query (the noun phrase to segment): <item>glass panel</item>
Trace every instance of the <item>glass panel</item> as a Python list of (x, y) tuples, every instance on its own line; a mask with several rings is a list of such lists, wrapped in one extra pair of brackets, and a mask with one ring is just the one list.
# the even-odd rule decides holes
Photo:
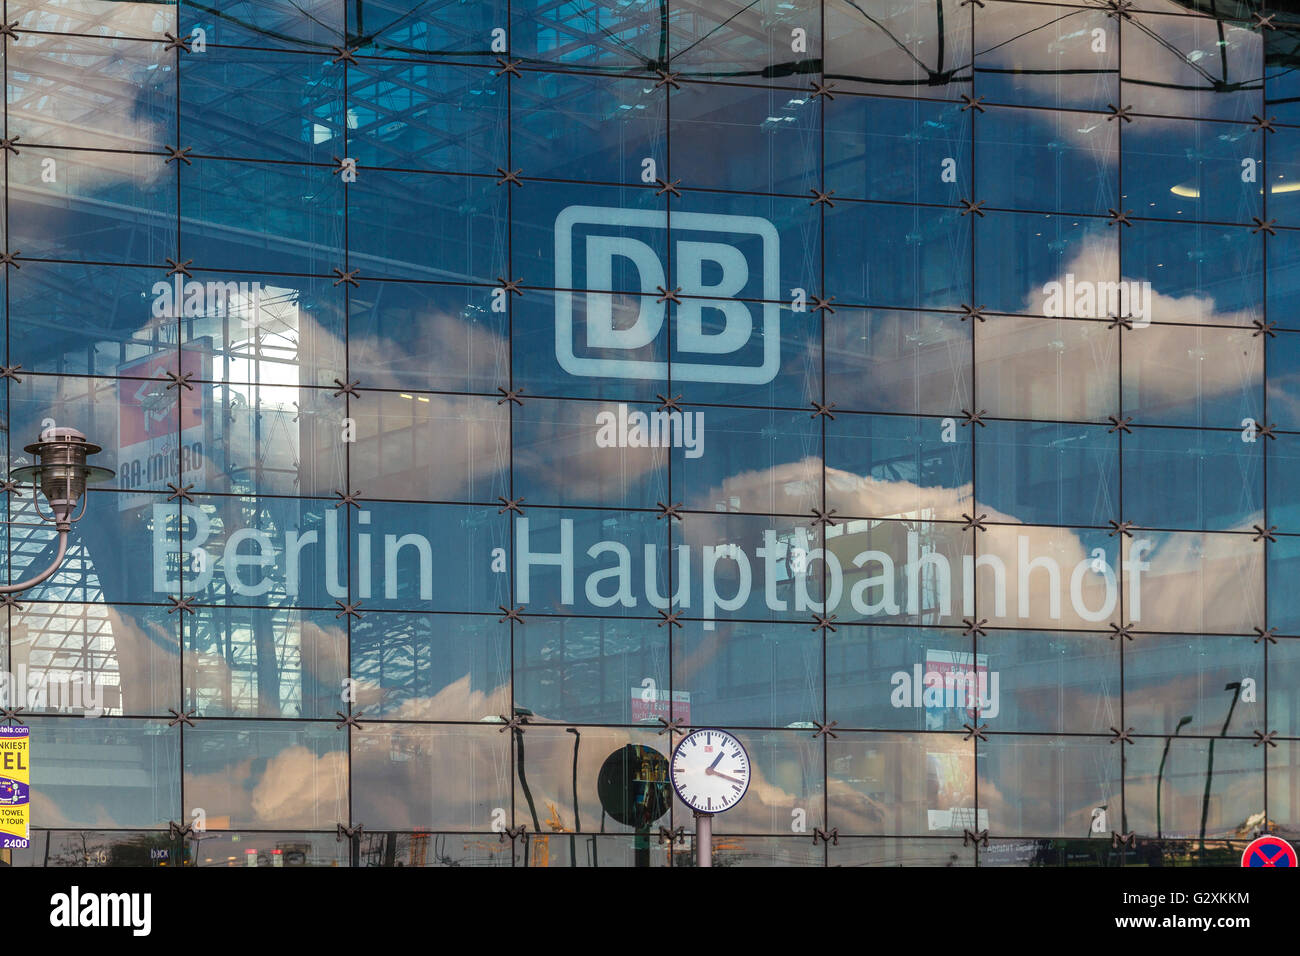
[(1122, 436), (1124, 468), (1124, 516), (1145, 527), (1221, 530), (1240, 530), (1262, 522), (1263, 481), (1260, 442), (1242, 442), (1242, 432), (1181, 429), (1136, 428)]
[(976, 477), (981, 510), (985, 506), (1021, 522), (1041, 524), (1103, 525), (1119, 512), (1119, 442), (1116, 432), (1100, 426), (1054, 424), (1048, 423), (992, 421), (975, 434)]
[(41, 756), (31, 762), (31, 820), (68, 827), (165, 828), (169, 821), (189, 818), (181, 813), (180, 732), (165, 721), (107, 717), (91, 720), (69, 717), (30, 717), (30, 748)]
[(499, 615), (474, 616), (390, 613), (353, 619), (350, 627), (352, 688), (355, 708), (377, 717), (413, 720), (477, 720), (509, 711), (509, 649), (510, 627), (499, 622)]
[(975, 753), (971, 743), (963, 743), (960, 736), (947, 734), (874, 734), (848, 732), (827, 743), (828, 823), (842, 832), (869, 835), (952, 835), (966, 829), (986, 829), (988, 812), (975, 812)]
[(448, 501), (493, 501), (508, 490), (509, 441), (509, 411), (491, 398), (368, 391), (350, 410), (356, 424), (356, 442), (350, 442), (351, 480), (373, 497), (409, 500), (416, 499)]
[(1121, 720), (1120, 647), (1111, 636), (1062, 631), (993, 631), (977, 640), (976, 678), (987, 683), (987, 704), (981, 707), (979, 719), (994, 730), (1027, 733), (1105, 734)]
[(977, 707), (981, 712), (981, 720), (997, 718), (987, 654), (974, 655), (972, 640), (957, 631), (895, 627), (844, 627), (826, 639), (827, 709), (842, 727), (912, 731), (957, 729), (963, 722), (969, 723)]
[(907, 96), (956, 99), (961, 93), (969, 92), (971, 79), (971, 17), (957, 0), (936, 0), (935, 4), (905, 4), (877, 10), (850, 0), (824, 0), (825, 76), (849, 89)]
[(1259, 336), (1244, 330), (1152, 325), (1146, 328), (1124, 331), (1122, 362), (1124, 414), (1143, 424), (1188, 425), (1206, 427), (1244, 428), (1243, 419), (1261, 420), (1263, 350)]
[[(1138, 834), (1191, 839), (1239, 837), (1247, 833), (1254, 822), (1263, 820), (1265, 792), (1263, 772), (1264, 752), (1247, 740), (1212, 738), (1161, 739), (1155, 738), (1137, 739), (1126, 755), (1125, 807), (1127, 824)], [(1242, 846), (1237, 851), (1230, 859), (1240, 861)]]
[(1164, 533), (1138, 530), (1133, 538), (1124, 537), (1126, 594), (1125, 614), (1143, 630), (1175, 632), (1249, 634), (1255, 626), (1263, 627), (1263, 542), (1255, 543), (1252, 534)]
[(395, 281), (366, 282), (348, 292), (348, 367), (352, 375), (369, 386), (409, 390), (469, 391), (495, 393), (497, 386), (509, 382), (509, 340), (506, 312), (493, 309), (497, 296), (487, 287), (438, 285)]
[(180, 623), (163, 608), (110, 604), (24, 602), (21, 611), (15, 610), (9, 622), (9, 657), (4, 691), (5, 707), (18, 706), (31, 713), (58, 713), (88, 717), (119, 716), (171, 716), (168, 711), (178, 709), (181, 698), (180, 673)]
[(1119, 35), (1117, 20), (1103, 10), (1035, 3), (1031, 5), (989, 0), (975, 13), (975, 68), (977, 92), (991, 102), (1043, 107), (1102, 110), (1115, 100), (1118, 91)]
[(1262, 179), (1256, 171), (1262, 148), (1259, 137), (1268, 135), (1248, 126), (1222, 123), (1161, 121), (1136, 125), (1125, 131), (1123, 178), (1127, 199), (1141, 215), (1171, 220), (1175, 219), (1246, 222), (1261, 215), (1263, 198), (1257, 180)]
[[(328, 275), (345, 264), (344, 195), (341, 185), (326, 167), (197, 159), (181, 169), (181, 244), (187, 258), (210, 268), (261, 272), (266, 271)], [(369, 260), (354, 264), (373, 274), (379, 269)], [(365, 182), (376, 181), (385, 174), (371, 170)]]
[(662, 38), (662, 14), (660, 8), (643, 5), (620, 5), (606, 4), (575, 6), (567, 4), (556, 5), (548, 0), (514, 0), (510, 5), (511, 22), (510, 27), (511, 55), (533, 61), (570, 67), (598, 67), (613, 72), (644, 71), (646, 65), (659, 57)]
[(822, 642), (816, 630), (800, 625), (721, 624), (712, 634), (699, 622), (692, 622), (673, 639), (673, 715), (698, 725), (731, 727), (740, 726), (806, 727), (823, 714), (820, 686), (822, 670)]
[[(42, 34), (23, 31), (20, 42), (6, 44), (8, 137), (51, 146), (163, 152), (164, 144), (174, 141), (176, 117), (176, 86), (172, 55), (164, 52), (164, 41)], [(168, 26), (151, 26), (144, 35), (160, 35)], [(151, 10), (165, 11), (161, 4)]]
[(994, 417), (1079, 421), (1103, 421), (1119, 412), (1119, 371), (1117, 367), (1119, 336), (1100, 322), (991, 315), (974, 329), (976, 407)]
[[(651, 508), (668, 497), (668, 455), (674, 441), (680, 445), (689, 437), (697, 453), (703, 449), (695, 411), (662, 412), (655, 406), (532, 399), (513, 412), (514, 491), (537, 504), (590, 505), (613, 507)], [(685, 426), (691, 426), (691, 436), (686, 436)]]
[(1263, 647), (1249, 638), (1197, 637), (1182, 635), (1141, 635), (1125, 648), (1125, 720), (1145, 733), (1198, 736), (1245, 735), (1251, 727), (1263, 725), (1262, 698), (1264, 659)]
[(670, 691), (668, 669), (668, 636), (662, 628), (643, 621), (621, 621), (564, 618), (530, 619), (527, 627), (516, 630), (514, 637), (514, 688), (516, 709), (529, 711), (531, 720), (662, 725), (659, 719), (671, 717), (673, 700), (688, 706), (690, 692)]
[(644, 80), (614, 77), (527, 71), (511, 82), (511, 149), (512, 161), (530, 175), (548, 178), (634, 184), (659, 178), (668, 181), (666, 126), (668, 97)]
[[(976, 120), (975, 166), (978, 173), (976, 192), (989, 206), (1023, 210), (1050, 211), (1102, 216), (1116, 204), (1118, 143), (1118, 131), (1113, 123), (1098, 124), (1089, 114), (992, 108)], [(1000, 159), (1008, 154), (1018, 157), (1010, 170)]]
[(287, 6), (274, 0), (240, 0), (229, 10), (228, 6), (215, 8), (202, 0), (180, 0), (180, 21), (182, 29), (189, 31), (199, 27), (205, 30), (211, 43), (242, 46), (305, 49), (316, 51), (327, 49), (344, 34), (343, 6), (331, 0), (303, 0)]
[(439, 4), (435, 8), (412, 6), (399, 0), (358, 0), (354, 4), (345, 5), (347, 28), (350, 37), (362, 39), (361, 48), (368, 54), (399, 57), (419, 57), (434, 55), (478, 59), (486, 57), (486, 50), (496, 39), (495, 29), (504, 32), (507, 22), (506, 0), (485, 0), (472, 4)]
[(954, 309), (970, 299), (970, 244), (968, 219), (953, 210), (839, 202), (832, 208), (823, 208), (825, 245), (830, 252), (824, 267), (826, 294), (835, 296), (838, 303), (872, 305), (895, 308)]
[(969, 407), (972, 357), (969, 328), (957, 316), (941, 313), (837, 309), (834, 319), (825, 323), (826, 398), (847, 410), (944, 415)]
[[(6, 230), (12, 246), (28, 256), (142, 264), (159, 262), (174, 254), (177, 235), (175, 173), (154, 155), (61, 149), (37, 152), (25, 150), (9, 159), (9, 219)], [(150, 313), (138, 306), (132, 310), (142, 321)], [(147, 284), (162, 276), (160, 269)], [(138, 281), (145, 284), (145, 275), (138, 274)]]
[(1252, 230), (1178, 222), (1142, 222), (1124, 235), (1124, 279), (1147, 284), (1137, 286), (1139, 296), (1145, 298), (1150, 313), (1142, 318), (1160, 322), (1248, 326), (1260, 318), (1262, 299), (1262, 273), (1263, 246), (1260, 234)]
[(204, 608), (186, 622), (185, 707), (203, 717), (220, 716), (334, 718), (340, 706), (347, 672), (347, 634), (345, 626), (330, 612), (290, 611), (260, 608)]
[[(824, 786), (824, 763), (821, 743), (806, 729), (762, 732), (739, 732), (736, 737), (745, 747), (751, 762), (752, 779), (744, 799), (716, 819), (715, 834), (790, 834), (796, 821), (803, 823), (810, 830), (827, 826), (823, 809), (827, 796)], [(673, 825), (685, 825), (688, 831), (693, 829), (692, 812), (673, 795)], [(743, 841), (737, 849), (742, 853), (749, 841)], [(811, 847), (812, 842), (804, 832), (802, 839)]]
[(826, 188), (845, 198), (906, 202), (932, 202), (953, 204), (970, 191), (970, 137), (969, 114), (954, 104), (875, 97), (840, 96), (824, 102), (825, 173)]
[(828, 507), (846, 517), (876, 517), (923, 516), (937, 520), (960, 520), (962, 512), (970, 509), (972, 460), (971, 431), (948, 420), (914, 418), (899, 416), (844, 415), (826, 423), (826, 495)]
[(11, 17), (18, 16), (20, 26), (32, 31), (39, 24), (41, 29), (66, 33), (145, 37), (167, 30), (175, 33), (176, 8), (173, 2), (153, 4), (124, 4), (103, 0), (13, 0), (6, 13)]
[(669, 38), (673, 67), (696, 77), (749, 82), (770, 82), (799, 87), (801, 74), (816, 73), (820, 64), (821, 4), (815, 0), (714, 0), (706, 5), (673, 4)]
[(1135, 12), (1122, 23), (1121, 40), (1124, 49), (1121, 98), (1138, 113), (1246, 120), (1259, 108), (1259, 89), (1263, 71), (1262, 54), (1263, 44), (1258, 33), (1247, 26), (1204, 16), (1163, 16)]
[(703, 511), (723, 510), (767, 514), (807, 514), (820, 506), (822, 498), (819, 463), (822, 440), (821, 426), (808, 413), (743, 409), (710, 408), (699, 412), (687, 411), (683, 414), (694, 415), (698, 440), (692, 449), (684, 441), (669, 451), (672, 464), (674, 494), (684, 500), (688, 508)]
[(697, 187), (804, 195), (819, 185), (820, 137), (820, 110), (805, 92), (779, 89), (764, 91), (739, 87), (689, 84), (671, 97), (672, 176)]
[[(354, 783), (352, 811), (355, 819), (373, 821), (374, 828), (415, 828), (483, 832), (483, 842), (498, 841), (497, 832), (510, 825), (512, 737), (496, 726), (451, 726), (369, 723), (353, 733), (352, 770)], [(528, 743), (532, 744), (541, 731), (529, 730)]]
[(326, 829), (348, 819), (349, 756), (347, 730), (336, 730), (333, 724), (311, 724), (289, 721), (262, 723), (251, 721), (200, 721), (185, 729), (184, 765), (185, 819), (190, 821), (196, 811), (201, 811), (209, 831), (246, 828), (259, 829)]
[(978, 828), (1013, 836), (1088, 836), (1097, 825), (1097, 811), (1106, 814), (1105, 821), (1119, 824), (1121, 816), (1121, 751), (1104, 739), (1049, 737), (1010, 737), (991, 735), (988, 741), (980, 743), (977, 761), (979, 813), (988, 817)]
[[(332, 164), (332, 156), (356, 155), (346, 151), (344, 127), (344, 72), (320, 54), (263, 50), (246, 50), (214, 45), (210, 50), (184, 60), (184, 81), (181, 85), (181, 107), (184, 115), (183, 140), (196, 154), (247, 159), (259, 159), (303, 163)], [(376, 164), (372, 155), (366, 154), (358, 161), (366, 165)]]

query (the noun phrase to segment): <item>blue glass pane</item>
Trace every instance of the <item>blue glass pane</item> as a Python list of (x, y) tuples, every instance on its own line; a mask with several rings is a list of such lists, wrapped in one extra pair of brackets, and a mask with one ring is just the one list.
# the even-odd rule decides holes
[(571, 67), (599, 67), (611, 72), (653, 74), (653, 69), (646, 66), (662, 56), (662, 11), (656, 6), (645, 4), (558, 4), (545, 0), (515, 0), (510, 5), (510, 53), (534, 61)]
[(507, 304), (488, 287), (401, 282), (395, 281), (366, 281), (348, 292), (348, 369), (366, 385), (400, 389), (491, 392), (509, 380), (509, 345)]
[(505, 273), (506, 249), (503, 225), (507, 207), (506, 191), (490, 178), (364, 169), (347, 189), (349, 269), (360, 269), (362, 275), (440, 281), (492, 283)]
[[(1115, 205), (1118, 185), (1118, 132), (1113, 123), (1102, 123), (1089, 114), (991, 108), (975, 120), (977, 195), (991, 207), (1099, 215)], [(1009, 154), (1017, 158), (1010, 168), (1001, 159)]]
[(696, 418), (690, 419), (691, 435), (684, 435), (685, 415), (697, 413), (660, 411), (657, 405), (531, 399), (512, 413), (513, 491), (533, 504), (637, 508), (654, 508), (657, 501), (668, 501), (668, 456), (673, 443), (704, 436), (695, 431)]
[(826, 423), (826, 506), (845, 516), (884, 518), (907, 514), (925, 515), (938, 519), (960, 520), (961, 513), (969, 510), (972, 465), (970, 429), (935, 418), (844, 414)]
[(937, 5), (909, 4), (876, 10), (852, 0), (825, 0), (823, 7), (824, 26), (825, 76), (848, 90), (918, 97), (955, 99), (971, 90), (971, 18), (958, 0), (937, 0)]
[(1155, 326), (1123, 332), (1122, 370), (1124, 415), (1144, 424), (1190, 425), (1236, 429), (1247, 426), (1246, 418), (1262, 421), (1263, 350), (1260, 335), (1249, 330), (1188, 326)]
[(999, 0), (988, 0), (975, 19), (975, 69), (977, 93), (991, 102), (1062, 109), (1105, 110), (1117, 97), (1120, 47), (1118, 22), (1106, 10), (1038, 3), (1031, 6)]
[(319, 54), (296, 52), (240, 49), (214, 46), (205, 53), (185, 59), (185, 82), (181, 85), (182, 141), (200, 155), (292, 162), (330, 164), (335, 156), (351, 155), (345, 145), (344, 71)]
[(1184, 223), (1149, 223), (1140, 223), (1124, 235), (1122, 264), (1125, 280), (1149, 283), (1152, 321), (1200, 323), (1222, 325), (1249, 325), (1260, 316), (1262, 304), (1263, 243), (1259, 234), (1247, 229)]
[(804, 92), (779, 89), (757, 90), (736, 86), (689, 84), (671, 96), (672, 177), (694, 187), (804, 195), (819, 185), (820, 111)]
[(431, 55), (473, 59), (489, 59), (505, 34), (508, 25), (506, 0), (484, 0), (474, 3), (445, 3), (412, 6), (400, 0), (360, 0), (345, 6), (349, 41), (366, 53), (389, 57), (423, 57)]
[(1119, 442), (1114, 432), (1099, 426), (993, 421), (975, 435), (976, 485), (981, 510), (986, 507), (1010, 519), (1030, 524), (1100, 526), (1117, 516), (1119, 507)]
[(840, 308), (825, 324), (826, 398), (847, 410), (949, 414), (970, 406), (971, 348), (969, 325), (953, 314)]
[(271, 0), (234, 0), (217, 5), (195, 0), (180, 0), (180, 27), (188, 33), (203, 28), (210, 43), (234, 46), (304, 49), (319, 52), (344, 43), (344, 6), (332, 0), (306, 0), (287, 5)]
[(845, 95), (824, 103), (826, 188), (843, 197), (901, 202), (954, 203), (971, 190), (969, 113), (952, 104)]
[[(176, 76), (171, 55), (164, 52), (164, 41), (33, 33), (24, 34), (21, 43), (12, 43), (6, 51), (6, 100), (8, 119), (7, 135), (35, 145), (163, 152), (164, 143), (174, 143), (176, 116)], [(160, 25), (145, 32), (159, 37), (166, 27)], [(151, 10), (167, 13), (166, 5), (151, 6)]]
[(968, 219), (954, 210), (903, 206), (838, 202), (833, 209), (824, 209), (824, 239), (827, 252), (825, 264), (825, 292), (842, 304), (862, 304), (900, 308), (955, 308), (970, 298), (970, 228)]
[(11, 197), (7, 230), (10, 246), (31, 257), (156, 265), (175, 255), (177, 234), (176, 173), (157, 155), (58, 149), (42, 153), (25, 150), (8, 162)]
[[(33, 262), (8, 271), (10, 336), (16, 352), (14, 359), (26, 369), (60, 373), (142, 376), (138, 365), (169, 354), (174, 368), (177, 331), (175, 319), (154, 317), (154, 305), (169, 287), (165, 268), (127, 268), (92, 265)], [(85, 293), (95, 289), (95, 312), (89, 313)]]
[(1261, 214), (1261, 191), (1258, 184), (1263, 178), (1257, 164), (1261, 156), (1260, 133), (1247, 126), (1216, 123), (1167, 122), (1156, 125), (1144, 125), (1125, 131), (1123, 179), (1127, 199), (1140, 215), (1169, 219), (1189, 219), (1247, 223)]
[[(1001, 312), (1025, 312), (1053, 317), (1106, 318), (1110, 285), (1098, 288), (1097, 283), (1113, 283), (1117, 278), (1117, 239), (1104, 219), (1042, 214), (992, 212), (975, 222), (976, 244), (975, 295), (979, 305)], [(1084, 295), (1085, 288), (1090, 286), (1091, 296)]]
[(803, 515), (821, 507), (822, 496), (819, 463), (822, 445), (822, 425), (806, 412), (773, 411), (716, 407), (697, 409), (687, 405), (683, 414), (693, 416), (695, 447), (685, 445), (671, 448), (673, 495), (693, 510)]
[(527, 71), (511, 83), (511, 154), (513, 162), (530, 176), (632, 184), (669, 178), (666, 135), (667, 95), (644, 80), (613, 77)]
[(270, 271), (327, 275), (344, 264), (344, 188), (330, 168), (199, 159), (181, 169), (181, 244), (185, 257), (199, 267), (255, 271)]
[[(347, 150), (363, 166), (489, 174), (506, 165), (507, 80), (495, 71), (447, 64), (398, 62), (364, 59), (348, 75)], [(335, 144), (333, 156), (343, 146)], [(324, 143), (324, 133), (316, 133)]]
[(1244, 442), (1239, 431), (1208, 432), (1198, 430), (1137, 428), (1123, 436), (1124, 517), (1146, 527), (1230, 530), (1244, 529), (1262, 521), (1263, 474), (1260, 442)]

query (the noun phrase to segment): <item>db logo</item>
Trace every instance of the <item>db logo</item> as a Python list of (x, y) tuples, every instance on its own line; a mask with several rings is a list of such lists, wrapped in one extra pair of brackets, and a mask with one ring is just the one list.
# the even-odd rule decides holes
[[(771, 221), (756, 217), (673, 212), (670, 227), (666, 211), (570, 206), (558, 215), (555, 226), (555, 282), (556, 292), (556, 358), (563, 369), (576, 376), (651, 379), (668, 377), (670, 341), (673, 380), (762, 385), (774, 379), (780, 364), (779, 237)], [(656, 246), (664, 248), (671, 241), (671, 269), (666, 267)]]

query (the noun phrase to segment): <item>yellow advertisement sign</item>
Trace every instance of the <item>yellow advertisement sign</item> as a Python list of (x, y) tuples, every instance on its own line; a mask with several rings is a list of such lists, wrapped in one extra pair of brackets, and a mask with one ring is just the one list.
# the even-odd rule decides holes
[(30, 777), (29, 738), (30, 729), (25, 726), (0, 726), (0, 848), (26, 848), (29, 844)]

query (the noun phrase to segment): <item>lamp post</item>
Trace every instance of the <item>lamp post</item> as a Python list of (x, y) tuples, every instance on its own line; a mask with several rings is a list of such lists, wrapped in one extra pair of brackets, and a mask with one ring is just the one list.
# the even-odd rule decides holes
[[(1207, 763), (1206, 779), (1203, 797), (1199, 837), (1199, 850), (1203, 856), (1205, 850), (1205, 834), (1207, 825), (1213, 770), (1215, 738), (1211, 738), (1209, 743)], [(1225, 738), (1235, 706), (1239, 699), (1242, 685), (1240, 681), (1226, 683), (1224, 691), (1233, 690), (1233, 696), (1220, 736)]]
[[(0, 585), (0, 593), (13, 593), (26, 590), (46, 580), (58, 571), (66, 554), (68, 537), (72, 524), (85, 515), (86, 502), (83, 498), (88, 484), (102, 482), (113, 476), (113, 470), (87, 464), (88, 456), (102, 452), (102, 447), (88, 441), (85, 435), (73, 427), (55, 427), (42, 432), (38, 442), (25, 446), (24, 451), (35, 456), (39, 464), (14, 469), (9, 476), (15, 481), (30, 481), (42, 491), (52, 511), (49, 517), (40, 511), (39, 501), (35, 504), (42, 519), (53, 522), (58, 532), (58, 551), (53, 563), (34, 577), (18, 584)], [(73, 517), (79, 500), (82, 509)]]
[(577, 784), (577, 761), (581, 735), (579, 729), (570, 726), (565, 731), (574, 735), (574, 744), (572, 762), (572, 779), (574, 822), (574, 830), (570, 837), (570, 867), (576, 867), (576, 836), (581, 830)]
[(1162, 839), (1161, 805), (1161, 790), (1163, 773), (1173, 738), (1178, 735), (1182, 728), (1193, 720), (1193, 715), (1188, 715), (1181, 717), (1172, 735), (1167, 736), (1157, 774), (1156, 803), (1157, 829), (1157, 840)]

